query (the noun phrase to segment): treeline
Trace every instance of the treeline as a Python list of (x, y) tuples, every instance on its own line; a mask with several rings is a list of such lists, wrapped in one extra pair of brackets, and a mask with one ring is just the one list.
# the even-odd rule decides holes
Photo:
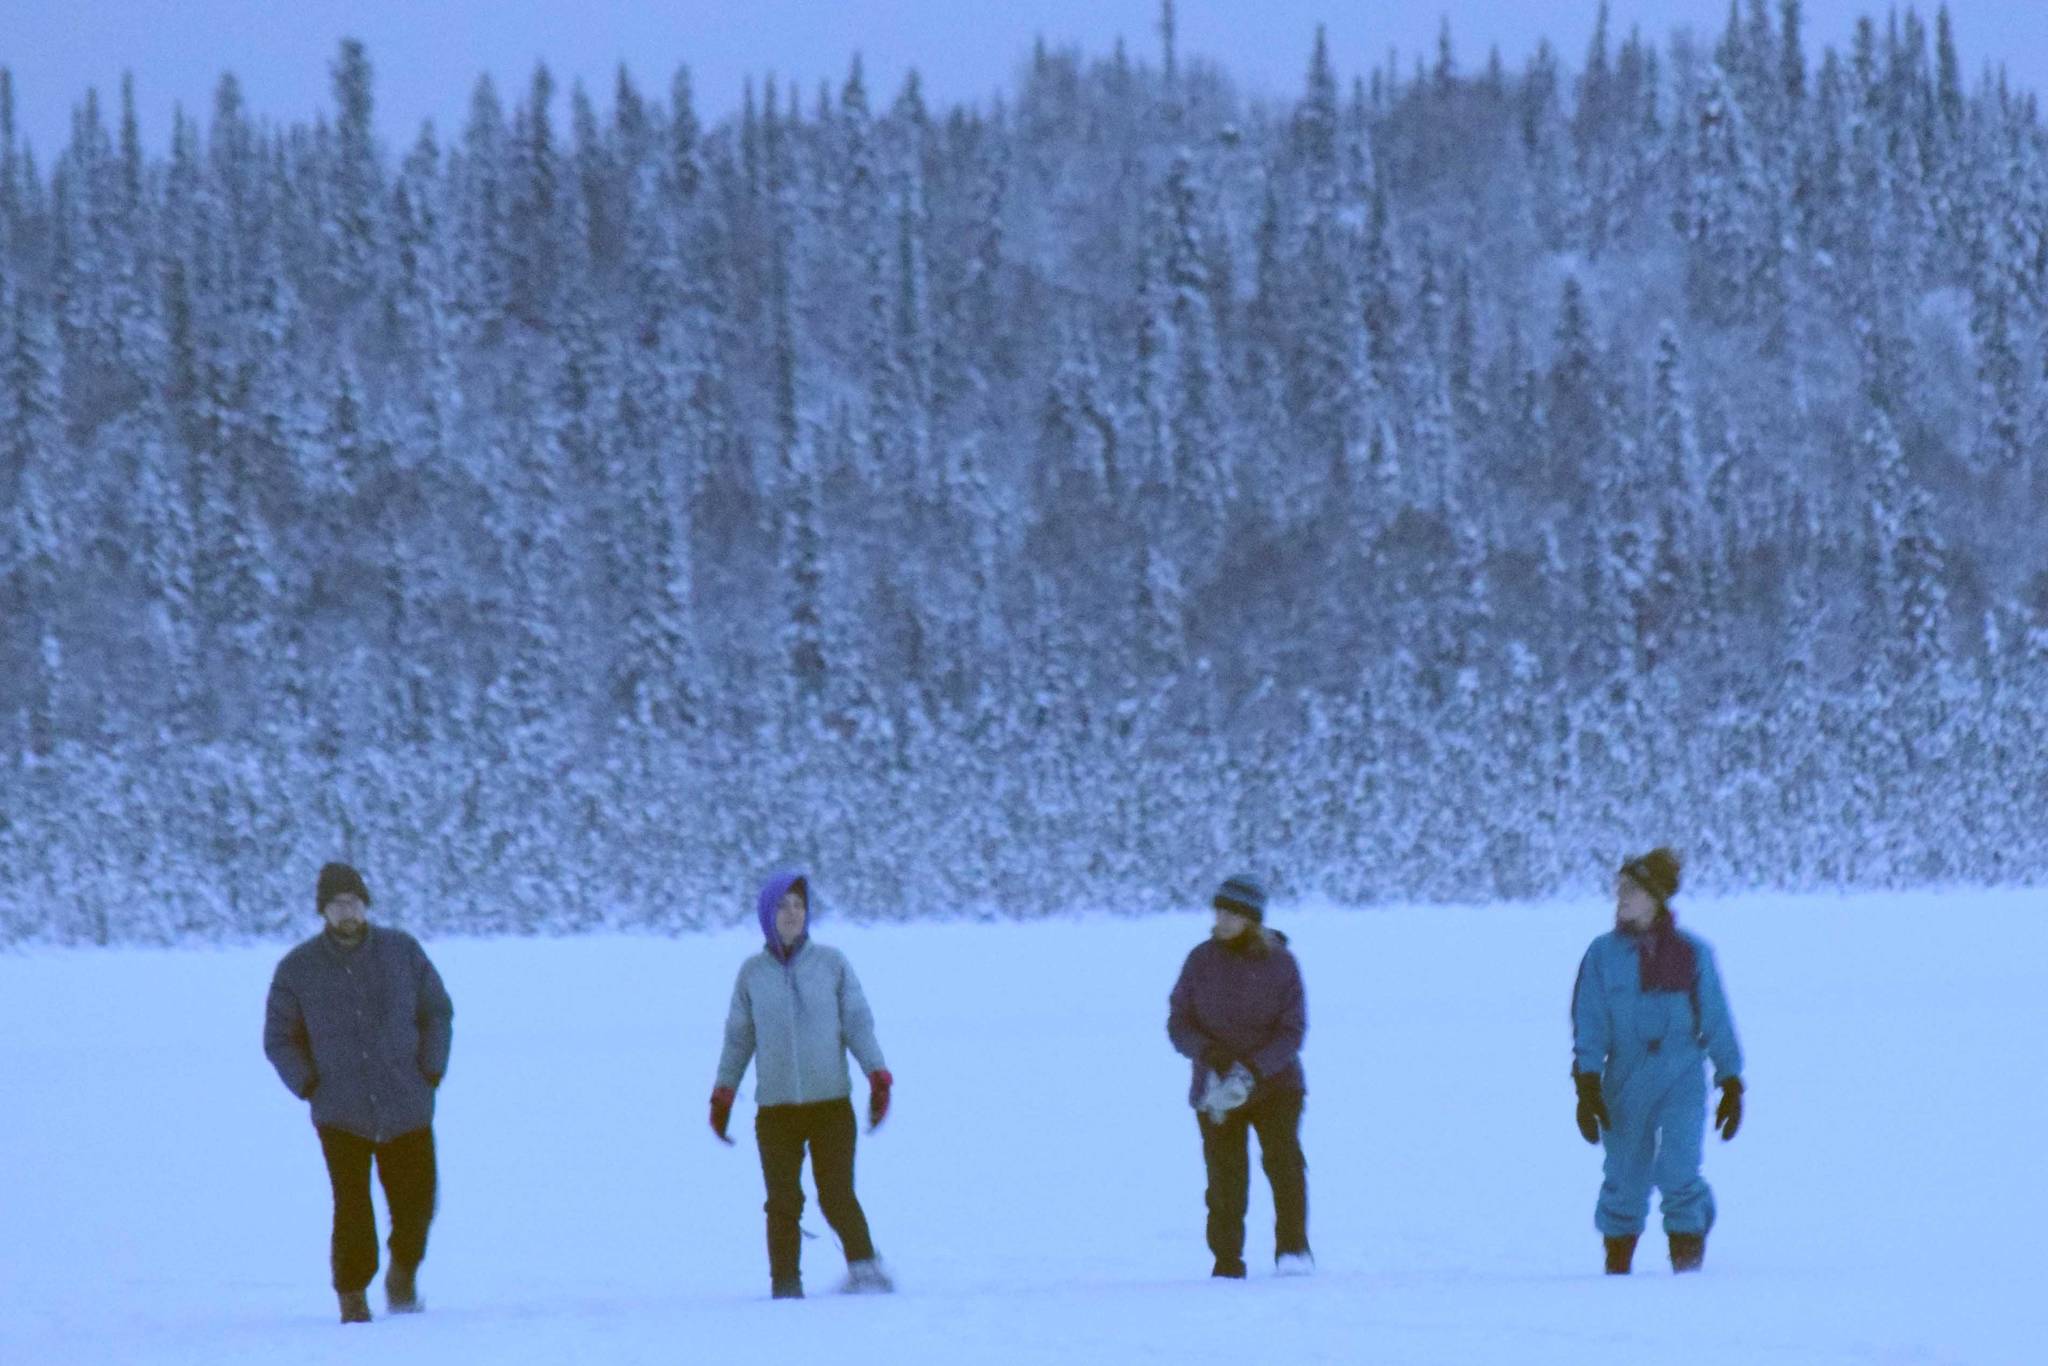
[(805, 857), (838, 903), (874, 915), (1156, 907), (1195, 893), (1227, 865), (1267, 869), (1282, 892), (1478, 900), (1592, 886), (1623, 845), (1678, 841), (1704, 886), (2023, 881), (2048, 871), (2041, 779), (2048, 701), (2048, 150), (2034, 94), (1964, 71), (1947, 16), (1892, 15), (1810, 55), (1797, 0), (1747, 0), (1712, 41), (1610, 35), (1604, 7), (1575, 70), (1546, 45), (1520, 70), (1458, 54), (1349, 72), (1317, 35), (1297, 100), (1249, 100), (1212, 64), (1039, 47), (1000, 101), (934, 110), (913, 77), (896, 93), (762, 81), (732, 120), (701, 123), (684, 67), (665, 91), (477, 85), (465, 126), (387, 145), (375, 120), (370, 54), (340, 46), (330, 114), (310, 127), (261, 120), (226, 76), (205, 119), (181, 113), (154, 155), (132, 105), (85, 95), (69, 142), (45, 162), (19, 141), (0, 85), (0, 939), (144, 940), (276, 932), (305, 918), (312, 868), (346, 853), (414, 925), (485, 930), (726, 921), (764, 864)]

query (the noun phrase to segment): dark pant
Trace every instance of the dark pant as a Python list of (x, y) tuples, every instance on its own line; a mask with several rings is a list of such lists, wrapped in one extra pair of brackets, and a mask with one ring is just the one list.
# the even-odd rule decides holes
[(416, 1266), (424, 1258), (429, 1226), (435, 1211), (437, 1184), (436, 1156), (432, 1128), (424, 1128), (380, 1144), (334, 1128), (321, 1127), (318, 1131), (331, 1182), (334, 1205), (331, 1257), (334, 1289), (347, 1294), (365, 1289), (379, 1265), (374, 1209), (369, 1182), (373, 1158), (391, 1215), (390, 1254), (394, 1265)]
[(1305, 1096), (1299, 1091), (1262, 1092), (1217, 1124), (1197, 1112), (1207, 1173), (1208, 1244), (1219, 1265), (1242, 1265), (1249, 1180), (1248, 1130), (1257, 1129), (1263, 1167), (1272, 1189), (1276, 1217), (1275, 1238), (1276, 1255), (1308, 1251), (1306, 1165), (1298, 1137)]
[(850, 1099), (810, 1104), (764, 1106), (757, 1111), (755, 1124), (766, 1188), (767, 1240), (772, 1280), (782, 1283), (798, 1277), (802, 1234), (800, 1224), (805, 1200), (800, 1178), (805, 1149), (808, 1144), (819, 1202), (826, 1219), (841, 1241), (848, 1263), (872, 1259), (874, 1252), (867, 1220), (854, 1192), (854, 1159), (857, 1125)]

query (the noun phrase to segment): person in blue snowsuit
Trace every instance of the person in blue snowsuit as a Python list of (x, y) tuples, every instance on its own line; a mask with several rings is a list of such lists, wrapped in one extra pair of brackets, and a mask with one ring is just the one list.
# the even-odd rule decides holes
[(1581, 962), (1572, 998), (1573, 1078), (1578, 1093), (1577, 1124), (1587, 1142), (1605, 1144), (1604, 1174), (1594, 1221), (1604, 1240), (1607, 1274), (1627, 1274), (1646, 1222), (1652, 1185), (1661, 1192), (1661, 1210), (1674, 1272), (1698, 1271), (1716, 1212), (1713, 1194), (1700, 1172), (1706, 1116), (1704, 1063), (1711, 1060), (1714, 1084), (1722, 1091), (1714, 1122), (1724, 1141), (1733, 1137), (1743, 1117), (1742, 1054), (1711, 949), (1703, 939), (1678, 929), (1668, 903), (1680, 886), (1680, 859), (1662, 847), (1622, 865), (1617, 880), (1617, 926), (1593, 941)]

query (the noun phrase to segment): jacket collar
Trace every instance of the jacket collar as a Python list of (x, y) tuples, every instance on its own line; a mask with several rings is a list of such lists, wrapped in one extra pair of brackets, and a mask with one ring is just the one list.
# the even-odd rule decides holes
[(1259, 924), (1250, 927), (1241, 934), (1229, 940), (1219, 941), (1211, 939), (1225, 952), (1232, 956), (1249, 960), (1260, 960), (1270, 957), (1275, 949), (1287, 944), (1286, 935)]
[(326, 953), (337, 961), (348, 961), (365, 949), (377, 935), (377, 928), (373, 923), (365, 926), (364, 937), (353, 946), (344, 945), (329, 928), (324, 927), (317, 937)]

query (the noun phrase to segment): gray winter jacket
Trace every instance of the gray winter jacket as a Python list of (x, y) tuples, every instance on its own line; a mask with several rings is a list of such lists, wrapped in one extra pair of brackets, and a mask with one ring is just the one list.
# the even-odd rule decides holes
[(736, 1090), (750, 1060), (758, 1059), (756, 1101), (761, 1106), (814, 1103), (850, 1097), (852, 1086), (845, 1056), (849, 1048), (865, 1074), (887, 1067), (875, 1035), (873, 1017), (858, 979), (842, 952), (802, 939), (786, 960), (766, 949), (745, 961), (739, 972), (731, 1003), (716, 1084)]
[(263, 1048), (287, 1089), (311, 1103), (313, 1122), (380, 1143), (431, 1125), (434, 1113), (434, 1092), (447, 1068), (451, 1046), (453, 1006), (438, 974), (418, 942), (404, 931), (372, 925), (363, 944), (344, 950), (324, 931), (294, 948), (276, 968), (267, 1003)]

